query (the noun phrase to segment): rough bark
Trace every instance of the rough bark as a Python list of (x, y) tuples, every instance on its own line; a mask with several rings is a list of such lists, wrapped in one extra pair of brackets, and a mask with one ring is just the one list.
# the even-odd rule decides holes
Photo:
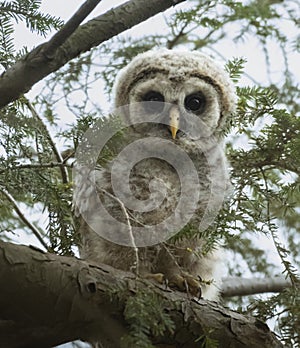
[(123, 314), (127, 299), (136, 296), (138, 291), (152, 291), (162, 298), (167, 305), (165, 311), (169, 313), (175, 325), (174, 334), (169, 334), (164, 337), (152, 337), (154, 343), (158, 348), (167, 345), (171, 347), (200, 347), (195, 341), (210, 331), (209, 338), (219, 340), (221, 348), (255, 347), (274, 348), (282, 346), (275, 336), (263, 322), (251, 317), (247, 317), (223, 307), (217, 303), (202, 300), (196, 301), (185, 295), (136, 277), (133, 274), (117, 270), (105, 265), (92, 265), (79, 259), (54, 255), (30, 247), (0, 242), (0, 282), (1, 286), (0, 307), (0, 346), (9, 348), (42, 347), (51, 347), (66, 342), (78, 339), (87, 341), (100, 340), (104, 347), (119, 347), (120, 339), (128, 330)]
[(49, 54), (49, 43), (45, 43), (35, 48), (28, 54), (22, 58), (0, 76), (0, 108), (15, 100), (23, 94), (29, 91), (34, 84), (53, 72), (57, 70), (69, 61), (74, 58), (118, 34), (175, 5), (186, 0), (132, 0), (99, 16), (82, 25), (64, 42)]

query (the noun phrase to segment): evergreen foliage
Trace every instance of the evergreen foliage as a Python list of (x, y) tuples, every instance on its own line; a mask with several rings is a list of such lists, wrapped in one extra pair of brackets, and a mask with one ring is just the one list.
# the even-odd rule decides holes
[(13, 36), (15, 23), (24, 23), (29, 30), (45, 37), (51, 30), (57, 30), (63, 25), (63, 21), (48, 14), (44, 14), (39, 11), (41, 0), (14, 0), (12, 1), (1, 1), (0, 4), (0, 64), (5, 68), (13, 64), (18, 56), (18, 52), (15, 52)]
[[(77, 244), (76, 225), (71, 209), (72, 191), (71, 171), (73, 154), (85, 131), (98, 119), (105, 102), (104, 91), (108, 100), (117, 71), (131, 60), (136, 54), (154, 47), (183, 48), (203, 50), (223, 59), (217, 45), (224, 39), (230, 39), (235, 44), (246, 43), (251, 40), (257, 40), (268, 66), (272, 66), (268, 41), (277, 45), (279, 54), (285, 65), (278, 82), (274, 82), (268, 70), (270, 83), (261, 84), (255, 81), (248, 86), (241, 82), (244, 69), (253, 57), (231, 57), (224, 65), (237, 87), (238, 101), (238, 111), (228, 128), (227, 152), (230, 164), (233, 189), (231, 196), (212, 227), (206, 232), (209, 249), (217, 238), (228, 246), (228, 267), (230, 276), (275, 276), (283, 273), (292, 280), (293, 287), (281, 293), (262, 298), (254, 297), (233, 299), (226, 304), (265, 320), (275, 318), (277, 331), (286, 347), (300, 347), (300, 295), (298, 274), (300, 265), (300, 225), (299, 221), (300, 203), (300, 128), (299, 107), (300, 95), (299, 82), (289, 69), (288, 52), (299, 52), (299, 37), (289, 37), (281, 25), (282, 20), (299, 28), (300, 5), (292, 0), (212, 1), (198, 0), (189, 2), (165, 18), (166, 31), (137, 37), (129, 34), (119, 36), (84, 54), (48, 77), (41, 93), (30, 101), (24, 97), (0, 110), (0, 238), (17, 240), (16, 233), (38, 234), (48, 251), (71, 256)], [(23, 22), (29, 30), (45, 36), (52, 30), (58, 30), (62, 25), (61, 19), (39, 12), (41, 0), (0, 1), (0, 62), (3, 71), (15, 62), (21, 53), (16, 51), (13, 38), (15, 24)], [(169, 315), (161, 310), (159, 298), (150, 293), (143, 293), (129, 299), (124, 314), (131, 328), (131, 334), (123, 339), (123, 347), (152, 347), (148, 337), (150, 330), (155, 337), (172, 331), (173, 325)], [(266, 236), (273, 242), (281, 263), (274, 265), (263, 246), (259, 246), (255, 238), (261, 235)], [(65, 114), (71, 115), (73, 120), (61, 129), (61, 120)], [(201, 338), (205, 347), (214, 347), (216, 342)], [(111, 154), (104, 150), (103, 162), (110, 159)], [(108, 120), (103, 118), (103, 128)]]
[(130, 334), (124, 337), (121, 344), (122, 348), (138, 347), (145, 348), (152, 348), (154, 347), (148, 337), (149, 337), (150, 333), (155, 337), (163, 336), (164, 334), (168, 335), (173, 333), (174, 324), (169, 314), (165, 312), (163, 308), (166, 307), (160, 298), (155, 294), (150, 291), (148, 292), (138, 292), (135, 296), (128, 299), (124, 312), (124, 316), (130, 327)]

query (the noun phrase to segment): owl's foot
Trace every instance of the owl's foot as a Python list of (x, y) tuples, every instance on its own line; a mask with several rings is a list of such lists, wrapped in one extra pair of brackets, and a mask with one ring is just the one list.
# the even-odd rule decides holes
[(166, 283), (164, 274), (160, 273), (148, 273), (144, 275), (145, 278), (151, 280), (153, 280), (160, 284), (164, 284)]
[(153, 274), (149, 273), (145, 275), (145, 279), (153, 280), (160, 284), (165, 284), (171, 288), (176, 289), (180, 291), (189, 293), (193, 296), (200, 298), (201, 296), (201, 289), (200, 280), (193, 276), (188, 273), (182, 272), (179, 274), (175, 273), (167, 276), (162, 273), (155, 273)]
[(187, 292), (189, 294), (198, 298), (201, 298), (202, 293), (201, 288), (200, 280), (196, 278), (196, 277), (189, 274), (189, 273), (182, 272), (177, 274), (172, 274), (172, 275), (168, 277), (168, 285), (170, 288), (174, 288), (178, 290), (183, 292)]

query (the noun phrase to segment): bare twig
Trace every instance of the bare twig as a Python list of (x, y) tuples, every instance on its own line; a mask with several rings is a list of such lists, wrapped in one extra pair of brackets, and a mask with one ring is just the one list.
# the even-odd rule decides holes
[(131, 218), (130, 217), (124, 204), (121, 200), (110, 193), (104, 189), (98, 188), (99, 191), (116, 201), (120, 206), (122, 211), (125, 216), (127, 224), (132, 247), (134, 251), (135, 255), (135, 260), (136, 264), (134, 268), (135, 268), (135, 272), (138, 276), (139, 274), (139, 257), (138, 253), (139, 253), (137, 245), (136, 247), (135, 239), (133, 234), (132, 227), (130, 221)]
[(6, 189), (2, 188), (0, 188), (0, 191), (12, 205), (15, 211), (19, 217), (25, 224), (33, 233), (46, 250), (48, 250), (48, 246), (43, 239), (40, 234), (40, 231), (26, 218), (24, 214), (19, 207), (17, 203), (13, 197)]
[(167, 253), (168, 255), (172, 260), (177, 268), (180, 272), (183, 271), (182, 267), (179, 265), (174, 255), (170, 250), (170, 248), (184, 250), (186, 251), (186, 248), (179, 247), (175, 245), (171, 245), (165, 242), (161, 244), (163, 245), (163, 247)]
[(184, 32), (186, 28), (189, 24), (188, 20), (182, 27), (178, 33), (179, 34), (176, 34), (172, 40), (168, 40), (167, 44), (167, 48), (170, 49), (172, 49), (177, 45), (181, 38), (183, 38), (187, 34)]

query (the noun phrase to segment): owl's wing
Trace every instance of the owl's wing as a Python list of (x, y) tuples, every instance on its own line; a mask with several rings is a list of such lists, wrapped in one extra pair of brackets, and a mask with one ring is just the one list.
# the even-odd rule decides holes
[(102, 179), (105, 171), (102, 167), (98, 166), (92, 169), (84, 166), (76, 166), (74, 173), (74, 183), (73, 200), (72, 205), (74, 213), (76, 217), (83, 215), (88, 212), (95, 211), (97, 204), (97, 188), (98, 182), (101, 182), (101, 177)]
[(126, 138), (125, 126), (123, 120), (122, 113), (118, 110), (111, 113), (106, 117), (99, 117), (97, 121), (85, 132), (76, 151), (76, 163), (74, 167), (73, 174), (74, 191), (73, 198), (73, 208), (76, 216), (78, 216), (89, 209), (89, 199), (94, 191), (96, 190), (96, 180), (101, 184), (102, 178), (108, 164), (119, 152), (121, 147)]

